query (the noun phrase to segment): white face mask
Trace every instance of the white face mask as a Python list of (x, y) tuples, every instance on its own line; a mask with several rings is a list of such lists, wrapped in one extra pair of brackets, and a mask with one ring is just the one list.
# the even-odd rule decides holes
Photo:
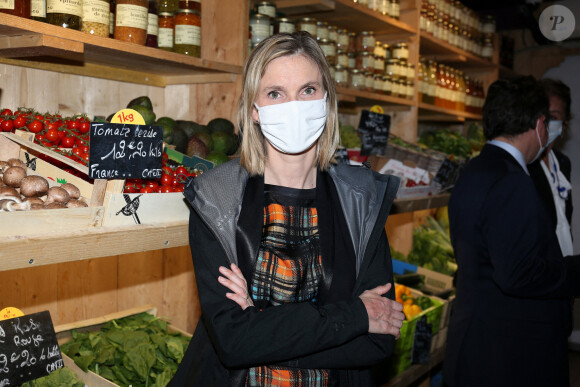
[(530, 164), (537, 160), (541, 155), (546, 148), (548, 144), (547, 142), (546, 145), (542, 145), (542, 141), (539, 132), (539, 126), (540, 120), (538, 120), (537, 123), (535, 130), (539, 142), (540, 148), (537, 154), (536, 155), (533, 159), (533, 160), (528, 163)]
[(547, 145), (551, 144), (554, 141), (562, 134), (563, 122), (564, 121), (558, 120), (551, 120), (549, 121), (548, 130), (548, 138)]
[(301, 153), (310, 147), (321, 135), (326, 123), (326, 92), (323, 99), (310, 101), (294, 101), (261, 107), (259, 107), (255, 104), (259, 117), (259, 124), (264, 135), (274, 148), (284, 153), (291, 154)]

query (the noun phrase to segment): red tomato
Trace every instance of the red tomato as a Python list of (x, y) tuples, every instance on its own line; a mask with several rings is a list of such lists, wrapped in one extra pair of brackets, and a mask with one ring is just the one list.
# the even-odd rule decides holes
[(87, 153), (88, 155), (89, 151), (89, 147), (88, 145), (84, 145), (80, 147), (79, 147), (82, 151), (83, 153)]
[(80, 159), (82, 159), (82, 154), (85, 152), (83, 152), (81, 147), (76, 147), (76, 146), (72, 148), (72, 153)]
[(167, 166), (163, 166), (162, 168), (162, 172), (163, 174), (167, 174), (171, 175), (173, 174), (173, 170), (169, 167)]
[(60, 127), (62, 124), (62, 122), (56, 121), (53, 122), (49, 120), (45, 120), (45, 128), (48, 130), (54, 129), (56, 130), (60, 129)]
[(61, 140), (65, 137), (67, 136), (67, 132), (64, 130), (60, 130), (59, 129), (58, 134)]
[(64, 122), (69, 130), (77, 130), (78, 128), (78, 122), (75, 120), (71, 118), (67, 118)]
[(89, 153), (83, 153), (82, 156), (81, 156), (84, 161), (88, 162), (89, 160)]
[(159, 183), (155, 180), (147, 180), (146, 185), (147, 187), (151, 187), (155, 189), (156, 191), (159, 186)]
[(124, 192), (127, 193), (135, 193), (139, 192), (139, 189), (133, 184), (125, 184), (124, 188)]
[(22, 115), (18, 115), (13, 121), (14, 127), (17, 129), (19, 129), (26, 126), (27, 122), (27, 118), (26, 117)]
[(45, 135), (47, 140), (56, 145), (57, 145), (60, 143), (61, 139), (58, 133), (58, 130), (54, 129), (48, 129)]
[(75, 120), (78, 124), (78, 130), (81, 134), (85, 134), (89, 132), (90, 130), (90, 122), (87, 118), (83, 117), (80, 117)]
[(61, 139), (61, 141), (60, 146), (66, 148), (72, 148), (75, 144), (75, 138), (71, 136), (65, 136), (65, 137)]
[(12, 116), (13, 114), (13, 112), (9, 109), (5, 108), (5, 110), (4, 108), (0, 114), (2, 116)]
[(169, 193), (174, 192), (174, 191), (173, 187), (169, 186), (165, 186), (161, 185), (163, 186), (159, 187), (157, 192), (160, 193)]
[(43, 122), (37, 119), (35, 119), (27, 125), (26, 126), (30, 132), (35, 133), (40, 133), (44, 128)]
[(179, 184), (175, 187), (173, 187), (173, 192), (183, 192), (184, 190), (184, 184)]
[(2, 120), (0, 123), (0, 129), (5, 132), (11, 132), (15, 129), (14, 128), (13, 120), (9, 119), (2, 119)]
[(147, 186), (142, 188), (138, 191), (141, 193), (155, 193), (156, 191), (157, 190), (152, 187)]
[(160, 182), (162, 186), (172, 186), (173, 184), (173, 180), (174, 180), (173, 176), (169, 174), (163, 173), (161, 177)]

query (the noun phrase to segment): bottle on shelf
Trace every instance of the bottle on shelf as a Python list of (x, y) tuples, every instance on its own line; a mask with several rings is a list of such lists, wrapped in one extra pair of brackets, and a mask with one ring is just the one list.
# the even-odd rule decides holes
[(174, 44), (173, 51), (199, 58), (201, 55), (201, 19), (199, 14), (197, 11), (188, 9), (180, 9), (176, 14), (174, 24), (175, 22)]
[(46, 20), (46, 0), (30, 0), (30, 18), (33, 20), (45, 22)]
[(146, 46), (151, 47), (158, 48), (159, 23), (158, 9), (156, 0), (149, 0), (148, 9), (148, 18), (147, 31)]
[(46, 22), (50, 24), (81, 31), (82, 26), (82, 17), (83, 9), (81, 0), (47, 0), (47, 13)]
[(174, 31), (174, 17), (173, 13), (169, 12), (160, 12), (158, 16), (159, 16), (158, 48), (168, 51), (173, 51)]
[(148, 8), (148, 0), (117, 0), (116, 4), (115, 21), (114, 38), (122, 41), (129, 42), (141, 45), (145, 45), (147, 38)]

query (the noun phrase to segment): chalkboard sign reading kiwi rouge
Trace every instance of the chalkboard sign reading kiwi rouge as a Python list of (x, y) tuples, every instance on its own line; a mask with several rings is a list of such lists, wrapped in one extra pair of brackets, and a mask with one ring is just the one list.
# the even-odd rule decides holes
[(135, 125), (120, 123), (111, 123), (91, 122), (89, 157), (89, 177), (95, 179), (124, 179), (128, 178), (151, 179), (160, 179), (162, 172), (163, 132), (162, 126)]
[(36, 379), (47, 375), (63, 366), (63, 362), (49, 311), (45, 311), (0, 321), (0, 387), (16, 386), (28, 381)]
[(385, 153), (389, 135), (390, 123), (391, 116), (366, 110), (362, 110), (358, 128), (358, 131), (362, 134), (361, 143), (362, 141), (360, 154), (363, 156), (374, 155), (381, 155)]

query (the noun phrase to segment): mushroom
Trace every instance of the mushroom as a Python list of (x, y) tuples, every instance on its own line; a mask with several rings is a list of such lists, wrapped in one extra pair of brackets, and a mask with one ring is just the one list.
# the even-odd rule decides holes
[(26, 177), (26, 169), (19, 166), (12, 166), (4, 171), (3, 180), (6, 185), (16, 188), (20, 187), (20, 181)]
[(11, 166), (7, 163), (9, 162), (4, 161), (0, 161), (0, 173), (1, 173), (5, 170), (9, 168)]
[(54, 203), (60, 203), (64, 205), (70, 200), (70, 196), (66, 190), (60, 187), (54, 187), (50, 187), (48, 190), (47, 194), (47, 198), (45, 202), (45, 205), (49, 206), (47, 205)]
[(26, 163), (25, 163), (19, 159), (15, 158), (11, 158), (6, 162), (10, 165), (8, 166), (17, 166), (21, 167), (26, 170), (27, 166)]
[(29, 175), (22, 179), (20, 183), (20, 194), (26, 197), (36, 197), (45, 195), (49, 191), (49, 186), (48, 182), (44, 177), (37, 175)]
[(15, 211), (30, 210), (30, 203), (26, 203), (21, 201), (19, 197), (2, 197), (0, 200), (0, 211)]
[(66, 205), (67, 208), (79, 208), (88, 207), (88, 206), (84, 201), (76, 199), (71, 199)]
[(1, 188), (0, 186), (0, 198), (7, 196), (15, 197), (19, 199), (20, 199), (20, 195), (16, 189), (11, 187), (6, 186), (2, 186)]
[(27, 202), (31, 203), (31, 206), (37, 204), (43, 207), (44, 205), (44, 201), (41, 199), (37, 197), (26, 197), (24, 200), (23, 198), (23, 202)]
[(60, 209), (67, 208), (65, 204), (56, 202), (52, 202), (52, 203), (47, 204), (43, 207), (46, 209)]
[(65, 189), (68, 193), (70, 197), (70, 199), (79, 199), (81, 195), (79, 188), (74, 185), (75, 184), (70, 183), (66, 183), (61, 185), (61, 188)]
[(44, 204), (32, 203), (31, 202), (30, 209), (31, 210), (40, 210), (45, 209), (45, 208)]

